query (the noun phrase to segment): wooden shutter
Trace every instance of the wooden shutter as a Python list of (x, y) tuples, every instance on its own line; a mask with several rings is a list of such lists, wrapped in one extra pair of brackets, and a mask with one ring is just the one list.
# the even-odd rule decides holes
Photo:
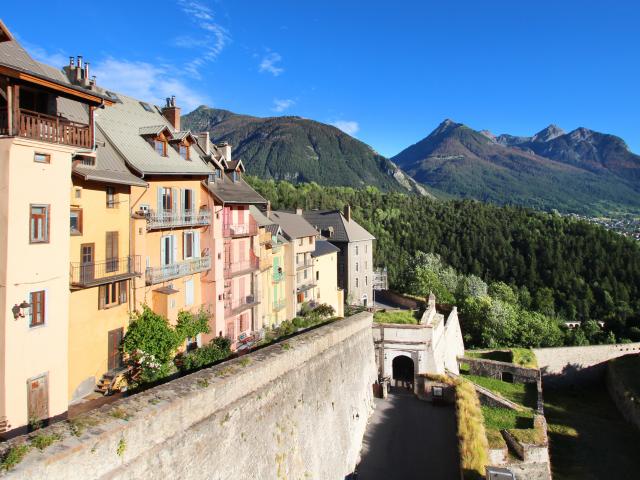
[(157, 192), (157, 210), (158, 214), (162, 214), (164, 209), (163, 208), (163, 187), (158, 187)]
[(172, 246), (172, 254), (171, 263), (175, 263), (178, 257), (178, 255), (177, 248), (178, 248), (176, 239), (175, 235), (171, 235), (170, 237), (170, 241)]
[(166, 255), (167, 237), (165, 236), (166, 237), (161, 237), (161, 260), (160, 264), (163, 266), (166, 265), (165, 258), (166, 260)]
[(99, 309), (104, 309), (105, 307), (105, 299), (107, 292), (107, 286), (105, 285), (101, 285), (98, 290), (99, 300)]
[(193, 245), (194, 254), (193, 252), (194, 257), (198, 257), (198, 259), (201, 255), (200, 242), (200, 232), (195, 230), (193, 239), (194, 247)]
[(179, 211), (179, 189), (177, 188), (171, 188), (172, 195), (172, 211), (173, 215), (177, 215)]

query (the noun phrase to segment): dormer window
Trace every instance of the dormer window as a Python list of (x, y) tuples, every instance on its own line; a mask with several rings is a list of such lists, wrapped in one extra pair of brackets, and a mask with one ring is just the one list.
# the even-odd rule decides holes
[(167, 150), (166, 141), (161, 140), (159, 139), (155, 139), (154, 142), (154, 148), (157, 153), (162, 156), (167, 156)]
[(233, 182), (237, 182), (238, 180), (238, 172), (234, 171), (232, 173), (232, 178)]
[(181, 144), (179, 147), (179, 153), (182, 158), (186, 160), (190, 160), (190, 147), (187, 145)]

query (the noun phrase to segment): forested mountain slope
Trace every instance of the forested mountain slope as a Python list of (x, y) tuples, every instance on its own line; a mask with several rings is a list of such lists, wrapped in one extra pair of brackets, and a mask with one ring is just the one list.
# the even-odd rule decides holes
[(417, 251), (437, 253), (449, 265), (465, 274), (474, 274), (488, 282), (503, 281), (522, 290), (523, 298), (530, 297), (531, 308), (549, 315), (559, 315), (565, 319), (604, 320), (620, 339), (640, 340), (640, 243), (593, 225), (557, 215), (534, 212), (520, 207), (503, 207), (472, 201), (436, 201), (416, 196), (393, 193), (385, 194), (373, 188), (358, 190), (305, 184), (294, 186), (286, 182), (263, 181), (252, 177), (252, 183), (262, 195), (271, 200), (274, 208), (340, 208), (346, 203), (351, 204), (354, 217), (377, 238), (375, 257), (377, 264), (388, 267), (391, 284), (401, 289), (409, 281), (405, 277)]

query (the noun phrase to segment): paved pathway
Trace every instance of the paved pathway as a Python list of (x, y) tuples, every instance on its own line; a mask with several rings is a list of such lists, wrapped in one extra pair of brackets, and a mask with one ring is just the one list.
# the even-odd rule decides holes
[(434, 406), (429, 403), (417, 399), (412, 393), (393, 388), (386, 400), (376, 399), (376, 408), (365, 433), (362, 452), (362, 459), (358, 469), (358, 480), (389, 480), (393, 479), (412, 480), (454, 480), (460, 477), (456, 435), (455, 414), (453, 406)]

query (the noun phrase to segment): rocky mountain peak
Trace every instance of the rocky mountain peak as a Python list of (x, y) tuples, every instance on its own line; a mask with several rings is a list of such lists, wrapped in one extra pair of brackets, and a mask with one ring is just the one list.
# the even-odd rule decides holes
[(547, 127), (534, 135), (531, 140), (534, 142), (547, 142), (565, 134), (565, 131), (559, 127), (553, 124), (552, 124)]

